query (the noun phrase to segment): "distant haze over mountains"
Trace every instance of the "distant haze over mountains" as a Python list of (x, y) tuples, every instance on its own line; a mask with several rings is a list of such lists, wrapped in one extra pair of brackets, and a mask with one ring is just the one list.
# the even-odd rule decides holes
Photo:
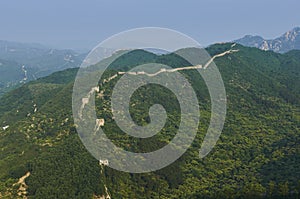
[(275, 52), (283, 53), (296, 49), (300, 50), (300, 27), (297, 27), (285, 33), (281, 36), (277, 38), (267, 40), (259, 36), (246, 35), (246, 36), (240, 39), (234, 41), (242, 45), (252, 47), (256, 47), (263, 50), (271, 50)]
[(9, 90), (13, 87), (26, 82), (42, 77), (46, 76), (54, 72), (63, 70), (69, 68), (79, 67), (82, 61), (86, 54), (79, 54), (72, 50), (60, 50), (48, 48), (42, 45), (38, 44), (23, 43), (6, 41), (0, 41), (0, 95)]
[[(40, 44), (30, 43), (25, 43), (5, 41), (0, 40), (0, 96), (4, 93), (19, 85), (21, 83), (25, 83), (38, 78), (46, 76), (54, 72), (63, 70), (69, 68), (79, 67), (87, 53), (79, 53), (72, 50), (63, 50), (53, 49)], [(247, 35), (240, 39), (233, 41), (245, 46), (258, 48), (264, 50), (271, 50), (280, 53), (284, 53), (296, 49), (300, 49), (300, 27), (297, 27), (287, 32), (281, 36), (273, 40), (267, 40), (259, 36), (255, 36)], [(148, 51), (159, 55), (168, 53), (166, 51), (155, 49), (144, 49)]]

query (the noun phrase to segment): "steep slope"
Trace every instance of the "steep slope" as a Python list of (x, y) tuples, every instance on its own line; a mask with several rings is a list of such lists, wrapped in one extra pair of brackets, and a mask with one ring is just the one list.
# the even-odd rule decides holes
[[(34, 81), (6, 94), (0, 101), (0, 124), (7, 129), (0, 128), (0, 193), (8, 198), (15, 198), (18, 193), (33, 198), (108, 198), (108, 194), (113, 198), (277, 198), (295, 197), (299, 192), (300, 143), (299, 126), (299, 89), (295, 84), (299, 81), (297, 77), (300, 69), (299, 51), (282, 54), (262, 51), (258, 49), (229, 44), (214, 45), (207, 49), (211, 56), (225, 54), (214, 59), (222, 75), (227, 92), (228, 104), (228, 111), (224, 129), (219, 141), (211, 153), (203, 159), (199, 159), (199, 149), (208, 126), (210, 114), (210, 98), (204, 82), (194, 70), (185, 70), (181, 71), (191, 82), (199, 99), (201, 122), (197, 136), (189, 150), (178, 160), (166, 168), (148, 174), (131, 174), (120, 172), (99, 164), (84, 148), (77, 135), (73, 122), (71, 108), (71, 98), (73, 82), (78, 69), (71, 69)], [(127, 70), (136, 65), (149, 62), (165, 63), (175, 68), (190, 66), (188, 62), (173, 54), (158, 56), (139, 50), (125, 55), (111, 65), (111, 69), (106, 72), (100, 84), (105, 91), (103, 95), (97, 94), (96, 98), (98, 118), (105, 118), (104, 131), (113, 142), (124, 149), (134, 151), (152, 151), (166, 145), (177, 131), (180, 112), (175, 96), (166, 89), (153, 85), (146, 86), (138, 90), (131, 99), (133, 104), (131, 112), (133, 118), (140, 126), (149, 123), (148, 108), (154, 103), (160, 103), (168, 110), (169, 117), (164, 130), (151, 138), (143, 139), (136, 139), (122, 133), (111, 118), (110, 105), (109, 101), (113, 86), (121, 76), (107, 81), (103, 81), (121, 70)], [(18, 191), (19, 185), (15, 184), (30, 171), (30, 175), (25, 180), (27, 193)], [(223, 54), (230, 49), (240, 50), (234, 53)]]
[(254, 47), (264, 50), (271, 50), (275, 52), (283, 53), (287, 52), (291, 50), (296, 50), (294, 49), (300, 50), (300, 27), (297, 27), (285, 33), (279, 37), (275, 39), (271, 39), (267, 40), (259, 36), (255, 36), (247, 35), (244, 37), (234, 41), (245, 46)]

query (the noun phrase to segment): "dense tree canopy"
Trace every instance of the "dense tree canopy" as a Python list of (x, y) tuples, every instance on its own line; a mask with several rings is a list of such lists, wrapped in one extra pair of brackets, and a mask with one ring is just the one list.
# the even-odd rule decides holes
[[(0, 99), (0, 127), (9, 126), (7, 130), (0, 129), (0, 197), (15, 198), (21, 193), (17, 181), (29, 171), (31, 175), (25, 180), (27, 187), (27, 197), (32, 198), (95, 198), (108, 194), (113, 198), (298, 198), (300, 190), (300, 133), (299, 129), (300, 119), (299, 112), (300, 102), (299, 78), (300, 66), (299, 51), (293, 51), (282, 55), (236, 45), (239, 52), (221, 57), (215, 60), (223, 78), (227, 93), (228, 107), (226, 120), (222, 135), (211, 153), (203, 159), (199, 159), (199, 150), (209, 123), (210, 115), (210, 98), (205, 84), (195, 71), (184, 71), (183, 73), (191, 83), (199, 100), (201, 120), (196, 138), (187, 152), (174, 163), (161, 170), (144, 174), (131, 174), (117, 171), (106, 166), (100, 166), (97, 160), (85, 149), (78, 136), (73, 122), (71, 104), (72, 88), (77, 69), (71, 69), (34, 81), (8, 93)], [(150, 106), (156, 103), (162, 104), (167, 111), (168, 119), (162, 131), (148, 139), (137, 139), (124, 134), (113, 121), (109, 101), (113, 87), (118, 80), (117, 78), (107, 83), (98, 82), (104, 91), (104, 98), (96, 94), (97, 116), (105, 119), (104, 132), (117, 145), (131, 151), (152, 151), (166, 145), (176, 134), (180, 120), (180, 108), (175, 96), (168, 90), (157, 85), (150, 85), (138, 89), (132, 97), (130, 111), (135, 122), (140, 125), (145, 125), (150, 122), (148, 112)], [(162, 63), (175, 67), (187, 66), (189, 63), (173, 54), (159, 56), (140, 50), (120, 58), (113, 63), (103, 78), (109, 77), (121, 70), (125, 71), (138, 64), (153, 62)], [(208, 51), (212, 56), (229, 49), (231, 44), (209, 46)]]

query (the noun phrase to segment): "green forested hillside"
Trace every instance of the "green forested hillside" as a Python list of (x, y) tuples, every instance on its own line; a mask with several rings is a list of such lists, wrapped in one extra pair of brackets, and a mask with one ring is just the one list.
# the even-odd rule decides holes
[[(238, 52), (220, 57), (215, 60), (223, 78), (227, 94), (228, 107), (224, 130), (217, 144), (210, 154), (203, 159), (199, 159), (199, 150), (209, 123), (210, 113), (210, 99), (205, 84), (194, 70), (183, 72), (192, 84), (199, 100), (201, 119), (197, 136), (189, 150), (179, 159), (168, 167), (151, 173), (141, 174), (133, 174), (117, 171), (105, 166), (100, 166), (95, 158), (85, 149), (78, 136), (72, 119), (72, 96), (73, 82), (78, 69), (69, 69), (29, 83), (4, 95), (0, 100), (0, 198), (14, 198), (26, 196), (30, 198), (101, 198), (109, 195), (113, 198), (300, 198), (300, 110), (299, 93), (300, 51), (294, 51), (284, 54), (279, 54), (236, 45)], [(151, 138), (143, 139), (136, 139), (122, 133), (111, 118), (110, 104), (108, 103), (112, 89), (118, 78), (106, 83), (99, 82), (105, 91), (103, 97), (96, 96), (98, 118), (105, 118), (104, 132), (117, 145), (131, 151), (152, 151), (166, 145), (175, 134), (178, 127), (180, 110), (174, 95), (162, 87), (151, 85), (140, 88), (132, 98), (131, 116), (138, 124), (143, 125), (149, 123), (148, 109), (154, 103), (161, 102), (168, 112), (167, 124), (161, 132)], [(159, 56), (139, 50), (123, 56), (114, 63), (104, 76), (109, 77), (121, 70), (127, 70), (138, 64), (153, 62), (168, 64), (173, 67), (182, 67), (190, 64), (173, 54)], [(230, 49), (233, 44), (217, 44), (206, 49), (212, 56)], [(25, 184), (15, 184), (25, 175)]]

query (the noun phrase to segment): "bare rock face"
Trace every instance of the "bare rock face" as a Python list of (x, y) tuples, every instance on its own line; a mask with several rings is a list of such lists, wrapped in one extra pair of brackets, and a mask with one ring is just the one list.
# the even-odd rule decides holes
[(281, 36), (275, 39), (273, 39), (267, 40), (259, 36), (255, 36), (247, 35), (244, 37), (234, 41), (240, 44), (245, 46), (254, 47), (258, 48), (262, 50), (271, 50), (275, 52), (284, 53), (295, 49), (300, 50), (300, 27), (297, 27), (285, 33)]

